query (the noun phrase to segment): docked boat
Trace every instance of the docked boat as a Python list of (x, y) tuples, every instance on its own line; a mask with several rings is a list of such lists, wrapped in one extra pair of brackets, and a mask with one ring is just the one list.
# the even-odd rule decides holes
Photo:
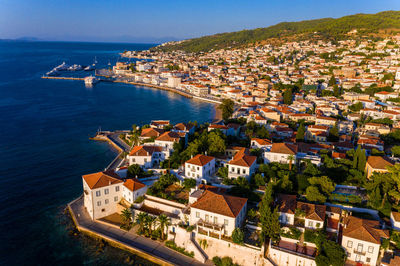
[(77, 64), (75, 64), (69, 67), (68, 68), (69, 71), (77, 71), (82, 69), (82, 66)]
[(90, 65), (89, 65), (85, 67), (84, 70), (85, 71), (89, 71), (94, 70), (94, 67)]
[(87, 78), (86, 76), (84, 80), (85, 84), (85, 85), (89, 85), (90, 86), (95, 84), (100, 81), (99, 80), (97, 77), (93, 76), (87, 76)]

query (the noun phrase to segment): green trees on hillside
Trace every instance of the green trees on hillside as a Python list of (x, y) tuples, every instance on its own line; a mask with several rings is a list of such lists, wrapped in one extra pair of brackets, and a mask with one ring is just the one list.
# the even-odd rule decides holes
[(310, 39), (315, 37), (336, 42), (338, 39), (348, 38), (347, 32), (357, 29), (360, 36), (378, 32), (383, 29), (400, 29), (400, 11), (386, 11), (375, 14), (359, 14), (337, 18), (339, 19), (328, 18), (295, 22), (284, 22), (265, 28), (259, 28), (251, 30), (244, 30), (236, 32), (218, 34), (191, 39), (178, 43), (173, 43), (169, 45), (160, 46), (152, 49), (158, 49), (166, 51), (179, 50), (184, 50), (188, 52), (193, 52), (208, 51), (212, 49), (220, 49), (230, 47), (237, 47), (246, 45), (273, 38), (283, 39), (290, 36), (297, 35), (298, 40)]

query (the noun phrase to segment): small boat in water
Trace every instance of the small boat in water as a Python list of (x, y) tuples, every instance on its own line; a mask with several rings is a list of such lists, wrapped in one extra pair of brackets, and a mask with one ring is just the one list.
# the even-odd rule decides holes
[(85, 77), (84, 81), (86, 86), (87, 85), (91, 86), (97, 83), (98, 81), (99, 83), (99, 79), (97, 77), (93, 76), (88, 76), (86, 77)]
[(82, 69), (82, 66), (77, 64), (75, 64), (69, 67), (68, 68), (69, 71), (77, 71)]
[(95, 69), (94, 66), (89, 65), (85, 67), (84, 70), (85, 71), (90, 71)]

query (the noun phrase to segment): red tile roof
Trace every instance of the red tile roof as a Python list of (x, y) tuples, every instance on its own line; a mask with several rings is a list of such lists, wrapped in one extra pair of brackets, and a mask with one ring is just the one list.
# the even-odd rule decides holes
[(191, 205), (191, 208), (195, 208), (209, 212), (218, 214), (234, 218), (237, 217), (240, 212), (245, 205), (248, 199), (216, 193), (210, 190), (206, 190), (198, 200)]
[(140, 180), (134, 179), (127, 179), (124, 183), (123, 185), (128, 189), (133, 192), (142, 188), (146, 186), (146, 185), (139, 181)]
[(373, 243), (379, 244), (381, 243), (380, 238), (389, 238), (389, 230), (382, 230), (380, 227), (379, 221), (363, 219), (352, 216), (349, 216), (344, 218), (343, 222), (344, 226), (343, 231), (343, 236), (349, 237)]
[(115, 184), (122, 183), (124, 182), (118, 178), (120, 177), (114, 172), (112, 171), (105, 171), (103, 172), (99, 172), (86, 175), (82, 176), (85, 181), (89, 187), (91, 189), (95, 189)]
[(207, 156), (202, 154), (199, 154), (185, 162), (191, 164), (192, 164), (200, 166), (203, 166), (210, 162), (215, 158), (211, 156)]

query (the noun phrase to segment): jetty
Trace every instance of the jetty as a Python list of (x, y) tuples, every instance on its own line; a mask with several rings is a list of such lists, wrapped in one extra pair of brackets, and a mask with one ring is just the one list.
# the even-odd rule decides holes
[(45, 79), (51, 79), (66, 80), (82, 80), (83, 82), (84, 78), (74, 77), (69, 77), (53, 76), (43, 76), (40, 78)]

